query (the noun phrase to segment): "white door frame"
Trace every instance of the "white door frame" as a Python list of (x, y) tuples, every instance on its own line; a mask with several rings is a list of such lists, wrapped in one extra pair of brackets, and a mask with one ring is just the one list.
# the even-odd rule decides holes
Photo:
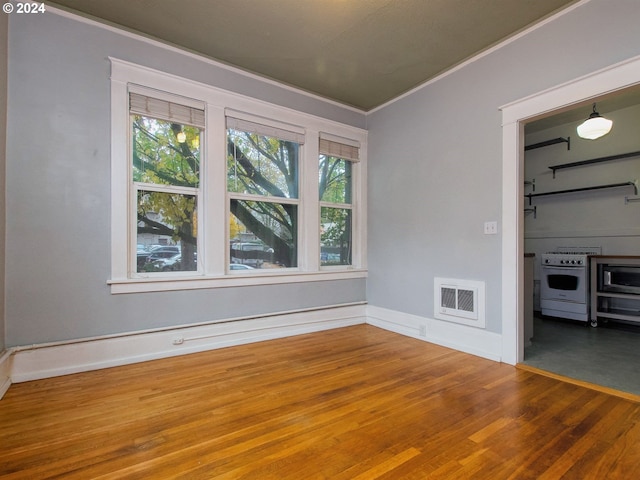
[(502, 166), (502, 308), (502, 361), (513, 365), (524, 360), (524, 295), (523, 291), (524, 245), (524, 124), (528, 119), (543, 116), (561, 108), (569, 107), (575, 104), (629, 87), (640, 84), (640, 56), (638, 56), (569, 82), (502, 106), (503, 157)]

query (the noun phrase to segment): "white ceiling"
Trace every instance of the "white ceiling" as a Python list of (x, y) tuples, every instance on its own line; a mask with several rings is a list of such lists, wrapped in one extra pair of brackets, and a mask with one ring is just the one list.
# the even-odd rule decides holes
[(52, 5), (148, 36), (239, 68), (366, 111), (385, 103), (577, 1), (573, 0), (108, 0), (56, 0)]

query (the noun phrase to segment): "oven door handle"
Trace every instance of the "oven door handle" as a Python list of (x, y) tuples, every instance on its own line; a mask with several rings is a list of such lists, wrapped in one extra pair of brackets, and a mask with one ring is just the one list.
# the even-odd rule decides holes
[(553, 269), (558, 270), (585, 270), (585, 266), (560, 266), (546, 265), (542, 265), (542, 268), (545, 270)]

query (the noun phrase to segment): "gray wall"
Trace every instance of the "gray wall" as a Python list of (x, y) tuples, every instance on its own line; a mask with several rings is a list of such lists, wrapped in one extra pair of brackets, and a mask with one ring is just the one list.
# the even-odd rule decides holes
[(327, 118), (360, 127), (364, 126), (365, 119), (363, 114), (243, 76), (189, 56), (51, 13), (33, 15), (14, 15), (10, 17), (8, 110), (6, 256), (6, 346), (12, 346), (63, 340), (212, 321), (219, 319), (361, 301), (365, 299), (365, 279), (285, 285), (140, 294), (112, 295), (106, 282), (110, 276), (110, 93), (108, 56), (112, 56)]
[(500, 106), (640, 54), (639, 3), (635, 0), (593, 0), (455, 72), (370, 115), (368, 119), (369, 139), (369, 276), (367, 284), (368, 304), (426, 317), (433, 317), (433, 279), (437, 276), (486, 281), (487, 331), (501, 332), (501, 236), (483, 235), (484, 221), (498, 220), (501, 232), (502, 139)]
[(0, 15), (0, 128), (0, 353), (5, 347), (5, 270), (5, 187), (6, 143), (6, 122), (7, 100), (7, 51), (8, 29), (8, 15)]

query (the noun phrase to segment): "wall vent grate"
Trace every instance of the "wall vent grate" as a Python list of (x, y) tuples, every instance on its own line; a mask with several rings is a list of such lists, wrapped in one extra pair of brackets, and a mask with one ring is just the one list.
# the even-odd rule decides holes
[(485, 287), (484, 282), (465, 280), (440, 278), (436, 277), (434, 281), (435, 306), (434, 311), (435, 318), (478, 327), (485, 328), (484, 295)]

